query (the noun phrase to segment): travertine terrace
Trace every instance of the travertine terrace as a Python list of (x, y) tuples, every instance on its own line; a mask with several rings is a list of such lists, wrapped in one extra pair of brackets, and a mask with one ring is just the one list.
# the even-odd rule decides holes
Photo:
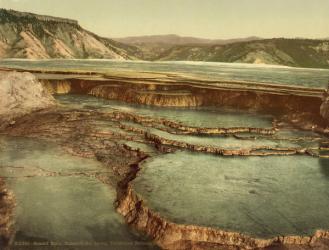
[[(119, 213), (124, 217), (127, 224), (146, 235), (161, 248), (166, 249), (322, 249), (328, 249), (329, 239), (328, 228), (320, 229), (312, 235), (278, 235), (272, 238), (264, 239), (237, 232), (197, 225), (183, 225), (164, 217), (156, 211), (152, 210), (142, 196), (134, 190), (133, 183), (143, 164), (143, 160), (180, 150), (190, 152), (215, 155), (219, 157), (266, 156), (290, 157), (289, 155), (300, 155), (322, 159), (327, 159), (328, 141), (328, 121), (320, 115), (324, 89), (271, 85), (243, 82), (214, 82), (175, 75), (147, 73), (131, 74), (126, 72), (107, 74), (72, 72), (53, 72), (29, 71), (34, 74), (48, 91), (53, 94), (74, 94), (94, 96), (109, 100), (122, 101), (126, 103), (163, 107), (199, 108), (212, 106), (271, 115), (273, 119), (270, 127), (245, 126), (219, 127), (198, 127), (171, 120), (163, 117), (149, 116), (113, 108), (108, 110), (86, 105), (82, 107), (66, 106), (58, 102), (58, 106), (46, 108), (18, 118), (14, 118), (7, 122), (1, 131), (1, 135), (37, 138), (54, 142), (71, 154), (81, 157), (96, 159), (103, 164), (104, 168), (113, 171), (115, 178), (109, 178), (102, 174), (91, 176), (117, 190), (117, 199), (114, 205)], [(214, 144), (204, 145), (197, 144), (187, 136), (205, 136), (211, 138), (228, 138), (239, 141), (250, 141), (251, 145), (260, 140), (264, 140), (264, 144), (245, 148), (233, 148)], [(318, 133), (314, 136), (296, 136), (279, 134), (286, 130)], [(11, 196), (0, 196), (0, 206), (4, 208), (1, 203), (10, 204)], [(279, 144), (267, 144), (266, 140), (287, 142), (286, 146)], [(60, 176), (61, 172), (44, 174)], [(75, 175), (87, 175), (82, 172)], [(292, 141), (296, 146), (289, 146)], [(5, 212), (10, 214), (10, 208)], [(3, 202), (2, 197), (7, 197)], [(135, 146), (140, 144), (144, 147)]]

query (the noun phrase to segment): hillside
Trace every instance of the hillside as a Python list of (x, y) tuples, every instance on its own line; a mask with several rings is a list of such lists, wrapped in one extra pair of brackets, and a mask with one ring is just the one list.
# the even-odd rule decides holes
[(187, 37), (171, 34), (167, 35), (159, 35), (141, 36), (137, 36), (121, 38), (113, 38), (114, 40), (137, 47), (140, 50), (138, 55), (141, 59), (148, 60), (153, 60), (159, 57), (174, 46), (199, 45), (220, 45), (238, 42), (259, 40), (260, 38), (256, 37), (252, 37), (232, 39), (208, 39), (193, 37)]
[(203, 61), (218, 62), (272, 64), (300, 67), (329, 68), (329, 40), (287, 39), (261, 39), (257, 37), (252, 37), (226, 40), (222, 39), (215, 40), (191, 37), (183, 37), (175, 35), (146, 36), (115, 39), (103, 38), (81, 27), (78, 22), (74, 20), (3, 9), (0, 9), (0, 58), (18, 58), (41, 59), (59, 58), (78, 59), (98, 58), (111, 59), (120, 59), (160, 61)]
[(164, 51), (160, 54), (153, 58), (153, 60), (198, 61), (225, 62), (250, 63), (284, 65), (299, 67), (329, 68), (329, 40), (290, 39), (269, 39), (265, 40), (261, 40), (235, 43), (220, 45), (178, 45)]
[(0, 58), (24, 58), (37, 59), (60, 58), (97, 58), (120, 59), (135, 59), (131, 54), (138, 54), (137, 50), (134, 46), (125, 45), (110, 39), (100, 37), (82, 28), (77, 21), (68, 19), (34, 14), (3, 9), (0, 9)]
[(318, 40), (302, 39), (286, 39), (282, 38), (270, 39), (261, 39), (257, 37), (251, 37), (238, 39), (222, 40), (218, 40), (204, 39), (192, 37), (183, 37), (175, 35), (161, 35), (155, 36), (128, 37), (116, 40), (129, 44), (138, 48), (138, 57), (145, 60), (158, 61), (200, 61), (219, 62), (269, 64), (314, 68), (329, 68), (329, 39)]

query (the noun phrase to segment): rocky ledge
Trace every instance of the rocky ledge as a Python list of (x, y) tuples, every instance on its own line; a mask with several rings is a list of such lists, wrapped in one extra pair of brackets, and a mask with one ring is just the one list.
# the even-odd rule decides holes
[(13, 193), (8, 190), (5, 186), (4, 180), (0, 178), (0, 247), (4, 247), (5, 250), (7, 247), (12, 239), (14, 231), (13, 230), (13, 215), (14, 205), (15, 203)]
[(26, 73), (10, 72), (0, 72), (0, 117), (2, 121), (14, 122), (12, 119), (18, 116), (20, 116), (36, 110), (47, 108), (55, 105), (55, 101), (51, 94), (46, 90), (33, 74), (25, 72)]

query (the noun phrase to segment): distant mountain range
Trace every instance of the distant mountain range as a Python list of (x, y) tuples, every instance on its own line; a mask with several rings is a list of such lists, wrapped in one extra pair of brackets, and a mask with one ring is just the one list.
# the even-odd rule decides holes
[(121, 38), (112, 38), (115, 40), (124, 43), (134, 45), (157, 44), (176, 45), (199, 44), (226, 44), (230, 43), (246, 41), (261, 40), (261, 38), (257, 37), (252, 37), (232, 39), (208, 39), (193, 37), (189, 37), (179, 36), (174, 34), (170, 34), (168, 35), (162, 35), (140, 36), (136, 36)]
[(238, 42), (260, 40), (261, 38), (256, 37), (252, 37), (237, 39), (208, 39), (192, 37), (185, 37), (172, 34), (167, 35), (162, 35), (142, 36), (138, 36), (122, 38), (113, 38), (114, 40), (137, 47), (140, 51), (138, 57), (139, 57), (145, 60), (154, 60), (159, 59), (159, 57), (174, 46), (198, 45), (227, 44)]
[(280, 38), (272, 39), (264, 39), (256, 37), (251, 37), (236, 39), (207, 39), (191, 37), (182, 37), (175, 35), (146, 36), (111, 39), (99, 36), (81, 27), (77, 21), (73, 20), (10, 10), (0, 9), (0, 58), (26, 58), (37, 59), (60, 58), (77, 58), (81, 59), (96, 58), (131, 60), (137, 59), (154, 61), (158, 60), (192, 61), (231, 62), (287, 65), (301, 67), (329, 68), (329, 40), (289, 39)]

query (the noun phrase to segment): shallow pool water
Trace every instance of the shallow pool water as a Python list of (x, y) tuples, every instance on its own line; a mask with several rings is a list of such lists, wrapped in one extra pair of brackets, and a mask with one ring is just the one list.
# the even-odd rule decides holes
[(183, 123), (188, 126), (199, 127), (221, 127), (225, 128), (232, 127), (255, 127), (268, 128), (272, 127), (272, 116), (253, 113), (253, 112), (225, 110), (216, 107), (198, 108), (176, 108), (154, 107), (144, 105), (128, 104), (123, 102), (103, 99), (91, 96), (69, 95), (57, 95), (56, 98), (58, 102), (68, 107), (81, 108), (88, 108), (99, 109), (103, 111), (111, 111), (115, 110), (158, 118), (163, 118)]
[[(83, 242), (93, 244), (115, 244), (118, 249), (144, 249), (152, 246), (140, 236), (129, 229), (120, 215), (116, 213), (113, 204), (116, 198), (115, 188), (104, 184), (94, 177), (89, 177), (88, 173), (97, 173), (108, 176), (112, 176), (110, 170), (104, 168), (96, 160), (80, 158), (70, 155), (54, 144), (45, 141), (25, 138), (0, 137), (0, 176), (4, 177), (9, 188), (14, 192), (17, 203), (15, 212), (16, 222), (15, 227), (16, 231), (15, 242), (53, 242), (61, 244), (68, 242), (79, 245), (69, 249), (78, 249)], [(139, 246), (133, 246), (137, 240), (146, 244)]]
[(265, 157), (220, 157), (203, 154), (196, 154), (184, 152), (176, 152), (147, 160), (134, 182), (135, 189), (146, 201), (148, 206), (166, 218), (177, 223), (202, 225), (214, 227), (231, 231), (236, 231), (259, 237), (265, 238), (280, 235), (304, 235), (313, 234), (316, 229), (329, 229), (329, 159), (320, 159), (307, 156)]

